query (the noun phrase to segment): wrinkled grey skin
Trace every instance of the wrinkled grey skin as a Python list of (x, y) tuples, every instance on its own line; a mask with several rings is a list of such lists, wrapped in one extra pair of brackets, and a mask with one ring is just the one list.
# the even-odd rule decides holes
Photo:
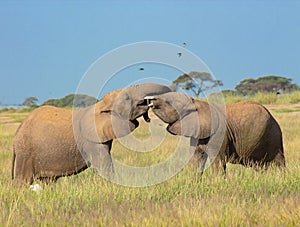
[(89, 108), (76, 114), (73, 119), (74, 127), (74, 132), (80, 152), (84, 158), (89, 164), (93, 166), (95, 170), (103, 176), (108, 179), (112, 178), (114, 173), (113, 165), (110, 152), (113, 139), (125, 136), (132, 132), (134, 129), (138, 127), (139, 123), (136, 119), (142, 116), (148, 122), (150, 121), (148, 114), (149, 107), (146, 101), (142, 97), (166, 93), (171, 91), (169, 87), (161, 85), (149, 83), (138, 85), (134, 85), (127, 88), (116, 90), (113, 94), (109, 95), (115, 100), (112, 102), (104, 102), (100, 105)]
[(282, 139), (282, 133), (279, 125), (267, 109), (258, 103), (250, 101), (245, 101), (226, 106), (226, 111), (222, 106), (212, 105), (200, 100), (195, 100), (188, 96), (182, 93), (172, 92), (156, 96), (151, 101), (152, 111), (163, 121), (168, 124), (167, 131), (175, 135), (180, 135), (190, 137), (191, 150), (196, 150), (196, 154), (198, 158), (199, 169), (202, 176), (207, 158), (215, 161), (212, 164), (213, 170), (225, 172), (227, 162), (249, 166), (267, 166), (271, 163), (281, 167), (285, 167), (285, 162)]
[(150, 120), (147, 114), (149, 108), (142, 98), (148, 95), (160, 94), (171, 91), (168, 87), (156, 84), (147, 83), (113, 91), (107, 94), (98, 102), (92, 106), (74, 111), (66, 109), (49, 106), (43, 106), (33, 111), (23, 122), (19, 127), (14, 138), (13, 144), (12, 165), (12, 179), (16, 178), (17, 182), (22, 183), (28, 183), (32, 184), (35, 179), (48, 180), (56, 181), (59, 177), (80, 173), (91, 165), (96, 169), (101, 167), (105, 173), (109, 174), (113, 171), (110, 153), (113, 139), (127, 135), (138, 126), (137, 118), (143, 116), (147, 122)]

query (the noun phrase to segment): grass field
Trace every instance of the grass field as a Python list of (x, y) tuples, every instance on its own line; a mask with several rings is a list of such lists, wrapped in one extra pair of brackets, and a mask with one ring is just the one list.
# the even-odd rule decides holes
[[(196, 168), (192, 162), (182, 171), (174, 177), (167, 181), (158, 185), (141, 188), (131, 188), (110, 183), (89, 170), (75, 176), (62, 178), (55, 183), (43, 185), (44, 190), (38, 193), (31, 191), (27, 187), (19, 188), (12, 184), (10, 177), (12, 140), (16, 129), (21, 121), (26, 117), (26, 113), (10, 113), (4, 112), (0, 114), (0, 226), (299, 226), (300, 220), (300, 107), (293, 105), (270, 105), (271, 112), (280, 124), (283, 132), (285, 152), (287, 167), (285, 172), (274, 168), (264, 172), (229, 164), (226, 178), (219, 176), (214, 176), (208, 169), (200, 182), (197, 178)], [(154, 151), (144, 154), (139, 154), (127, 150), (115, 140), (112, 154), (120, 161), (131, 164), (138, 162), (142, 164), (152, 164), (164, 159), (171, 153), (177, 138), (173, 136), (168, 136), (166, 141)], [(139, 137), (148, 137), (147, 126), (143, 125), (134, 132)]]
[(227, 104), (234, 103), (247, 99), (258, 102), (262, 104), (295, 104), (300, 103), (300, 91), (298, 91), (293, 93), (287, 94), (282, 94), (278, 95), (274, 93), (265, 93), (259, 92), (251, 95), (245, 96), (238, 94), (232, 95), (234, 94), (225, 95), (227, 94), (224, 95), (225, 101)]

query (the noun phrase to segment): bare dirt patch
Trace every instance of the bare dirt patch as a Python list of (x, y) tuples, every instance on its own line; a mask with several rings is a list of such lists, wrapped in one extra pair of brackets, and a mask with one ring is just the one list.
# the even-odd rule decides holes
[(15, 119), (10, 117), (5, 117), (7, 116), (3, 117), (0, 117), (0, 123), (11, 123), (15, 122)]

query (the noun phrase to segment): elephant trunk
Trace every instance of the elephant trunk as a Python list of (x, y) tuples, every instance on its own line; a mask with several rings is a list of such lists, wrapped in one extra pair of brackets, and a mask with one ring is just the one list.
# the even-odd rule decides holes
[(143, 117), (145, 121), (149, 123), (151, 120), (148, 114), (148, 110), (147, 112), (143, 114)]
[(168, 103), (159, 99), (155, 99), (153, 100), (152, 100), (150, 105), (148, 106), (152, 106), (152, 109), (155, 115), (157, 115), (160, 119), (166, 123), (171, 124), (175, 122), (179, 119), (179, 114), (176, 110), (175, 108), (174, 108)]

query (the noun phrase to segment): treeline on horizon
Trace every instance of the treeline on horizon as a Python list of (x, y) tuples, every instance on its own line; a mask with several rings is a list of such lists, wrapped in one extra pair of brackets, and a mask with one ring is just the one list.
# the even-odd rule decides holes
[[(42, 105), (49, 105), (57, 107), (84, 107), (89, 106), (95, 104), (98, 100), (95, 98), (87, 95), (81, 94), (71, 94), (59, 99), (50, 99), (44, 102)], [(75, 98), (75, 102), (74, 100)]]
[[(238, 83), (233, 90), (221, 90), (226, 103), (232, 103), (244, 100), (251, 100), (256, 101), (262, 104), (291, 104), (300, 102), (300, 87), (291, 81), (293, 79), (280, 76), (269, 75), (257, 78), (258, 79), (248, 78), (243, 80)], [(49, 105), (57, 107), (69, 108), (76, 107), (86, 107), (92, 105), (98, 101), (95, 97), (82, 94), (69, 94), (62, 98), (56, 98), (49, 99), (40, 105), (35, 104), (39, 100), (35, 97), (28, 97), (22, 104), (22, 106), (26, 106), (29, 111), (34, 109), (40, 106)], [(218, 84), (219, 86), (223, 85), (222, 81), (216, 81), (206, 72), (189, 72), (191, 73), (180, 75), (175, 81), (174, 79), (172, 86), (175, 91), (180, 86), (185, 90), (197, 90), (198, 92), (202, 89), (207, 89), (206, 81), (214, 85)], [(9, 110), (9, 108), (3, 108), (1, 112)], [(200, 83), (194, 82), (198, 79)], [(176, 85), (174, 88), (174, 81)], [(198, 99), (197, 95), (194, 96)]]

